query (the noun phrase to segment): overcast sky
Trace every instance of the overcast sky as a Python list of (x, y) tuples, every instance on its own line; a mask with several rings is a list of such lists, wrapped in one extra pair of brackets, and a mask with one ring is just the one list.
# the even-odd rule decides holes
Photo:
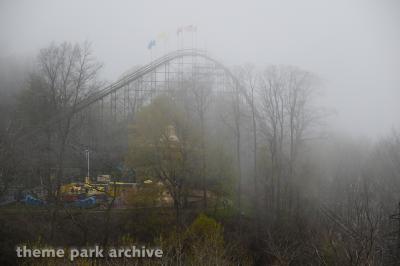
[(110, 81), (116, 79), (120, 74), (136, 65), (149, 62), (150, 54), (147, 48), (148, 42), (162, 32), (170, 34), (167, 45), (157, 45), (153, 51), (153, 57), (160, 55), (167, 49), (172, 50), (177, 48), (176, 32), (178, 27), (192, 24), (198, 26), (197, 46), (205, 49), (229, 66), (252, 62), (260, 66), (270, 64), (291, 64), (316, 73), (324, 80), (324, 94), (320, 102), (338, 113), (332, 120), (334, 127), (351, 134), (375, 137), (385, 135), (391, 128), (400, 126), (400, 0), (344, 0), (326, 1), (322, 0), (230, 1), (205, 0), (189, 1), (164, 0), (122, 1), (76, 0), (72, 1), (40, 0), (0, 0), (0, 56), (20, 56), (29, 57), (35, 55), (39, 49), (48, 45), (51, 41), (60, 42), (64, 41), (77, 42), (90, 41), (98, 59), (104, 63), (103, 76)]

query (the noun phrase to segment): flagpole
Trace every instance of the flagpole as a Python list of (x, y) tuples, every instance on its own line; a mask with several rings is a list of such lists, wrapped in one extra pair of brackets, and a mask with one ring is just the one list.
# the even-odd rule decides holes
[(184, 47), (184, 31), (182, 28), (181, 37), (181, 48), (183, 51)]
[(196, 25), (195, 38), (195, 49), (197, 49), (197, 27)]
[(177, 40), (176, 44), (177, 46), (177, 50), (179, 50), (179, 27), (177, 30), (177, 34), (176, 32), (177, 36)]

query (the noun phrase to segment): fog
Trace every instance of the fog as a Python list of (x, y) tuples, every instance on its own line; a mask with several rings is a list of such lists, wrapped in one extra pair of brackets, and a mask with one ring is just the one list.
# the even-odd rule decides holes
[(399, 124), (400, 106), (398, 102), (400, 95), (400, 3), (394, 0), (374, 1), (323, 1), (317, 0), (295, 1), (106, 1), (1, 1), (0, 6), (0, 55), (32, 57), (41, 48), (52, 42), (70, 41), (75, 42), (90, 41), (98, 59), (104, 63), (103, 76), (111, 81), (133, 66), (149, 62), (151, 58), (146, 44), (161, 32), (169, 33), (169, 44), (155, 48), (153, 58), (177, 47), (176, 32), (178, 27), (192, 24), (198, 27), (197, 46), (206, 49), (213, 55), (229, 66), (251, 62), (258, 65), (271, 64), (284, 64), (295, 65), (318, 74), (324, 81), (321, 102), (337, 113), (330, 118), (333, 129), (351, 134), (375, 138), (384, 134)]
[[(133, 246), (159, 247), (166, 256), (152, 260), (142, 258), (145, 265), (397, 265), (400, 260), (400, 3), (396, 0), (213, 1), (209, 0), (182, 1), (16, 0), (0, 0), (0, 237), (0, 265), (58, 265), (60, 260), (20, 257), (14, 248), (23, 245), (68, 248), (97, 245), (101, 248)], [(110, 259), (104, 260), (97, 258), (77, 258), (76, 263), (103, 265), (137, 264), (138, 260)]]

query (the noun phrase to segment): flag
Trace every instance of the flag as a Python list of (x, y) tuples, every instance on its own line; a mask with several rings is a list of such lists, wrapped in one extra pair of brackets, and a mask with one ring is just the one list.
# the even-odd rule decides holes
[(179, 27), (177, 30), (177, 35), (179, 35), (179, 34), (183, 33), (183, 27)]
[(193, 25), (188, 25), (185, 27), (185, 31), (190, 32), (197, 32), (197, 27)]
[(162, 32), (158, 34), (157, 39), (161, 41), (162, 40), (166, 41), (167, 39), (168, 41), (168, 34), (164, 32)]
[(148, 49), (152, 49), (152, 47), (156, 45), (156, 41), (155, 40), (151, 40), (148, 45), (147, 47)]

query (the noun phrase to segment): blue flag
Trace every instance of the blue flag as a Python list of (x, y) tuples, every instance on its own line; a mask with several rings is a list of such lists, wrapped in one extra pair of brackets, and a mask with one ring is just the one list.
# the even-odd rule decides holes
[(155, 40), (151, 40), (149, 43), (147, 48), (149, 49), (153, 49), (151, 48), (156, 45), (156, 41)]

